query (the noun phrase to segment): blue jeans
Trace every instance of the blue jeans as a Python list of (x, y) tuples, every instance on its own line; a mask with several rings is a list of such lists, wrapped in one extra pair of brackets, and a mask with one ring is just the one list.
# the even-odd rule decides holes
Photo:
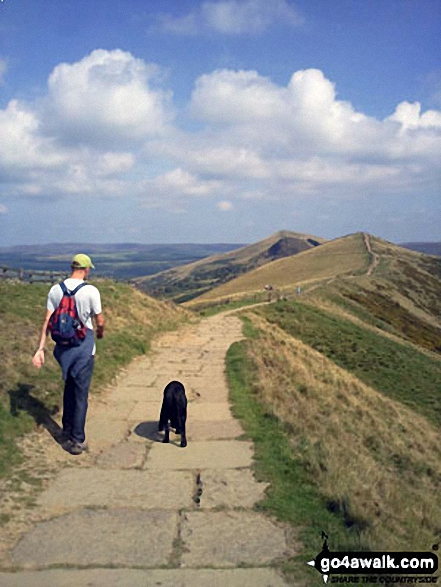
[(79, 373), (73, 376), (69, 373), (65, 381), (63, 404), (63, 418), (62, 416), (63, 431), (74, 441), (80, 443), (85, 442), (85, 424), (88, 405), (88, 394), (94, 367), (94, 356), (91, 356), (86, 364)]

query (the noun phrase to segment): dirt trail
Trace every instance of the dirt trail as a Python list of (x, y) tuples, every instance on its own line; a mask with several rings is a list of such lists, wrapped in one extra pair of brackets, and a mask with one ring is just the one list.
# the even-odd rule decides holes
[[(58, 471), (39, 495), (35, 508), (9, 533), (0, 553), (0, 584), (4, 587), (77, 587), (81, 585), (115, 587), (209, 587), (282, 587), (286, 584), (276, 566), (294, 553), (290, 530), (253, 509), (254, 504), (262, 498), (267, 485), (256, 481), (252, 474), (253, 444), (237, 438), (244, 432), (231, 414), (224, 371), (225, 354), (230, 345), (241, 338), (241, 323), (236, 316), (220, 314), (161, 337), (148, 357), (135, 361), (113, 389), (100, 399), (91, 401), (87, 426), (90, 451), (76, 458), (63, 452), (46, 431), (40, 432), (41, 451), (59, 465)], [(181, 380), (186, 387), (188, 399), (188, 448), (179, 448), (179, 438), (172, 435), (170, 445), (163, 444), (156, 431), (163, 389), (171, 379)]]
[(373, 274), (379, 263), (380, 259), (379, 255), (373, 252), (370, 239), (370, 235), (366, 233), (363, 233), (365, 245), (369, 254), (370, 254), (371, 258), (371, 262), (367, 271), (366, 275), (369, 276)]

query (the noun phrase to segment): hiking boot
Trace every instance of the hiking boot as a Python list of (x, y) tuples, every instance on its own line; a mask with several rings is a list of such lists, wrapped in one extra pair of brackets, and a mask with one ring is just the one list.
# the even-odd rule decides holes
[(64, 450), (68, 452), (73, 455), (79, 455), (83, 453), (83, 452), (87, 450), (87, 446), (83, 443), (79, 443), (71, 439), (68, 439), (63, 445)]
[(70, 438), (70, 433), (62, 429), (59, 429), (55, 434), (55, 439), (58, 443), (62, 445), (67, 442)]

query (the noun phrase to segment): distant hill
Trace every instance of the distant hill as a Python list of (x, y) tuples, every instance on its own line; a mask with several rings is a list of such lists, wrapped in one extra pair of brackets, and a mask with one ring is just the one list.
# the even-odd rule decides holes
[(356, 272), (362, 272), (368, 266), (370, 259), (362, 232), (328, 242), (295, 255), (275, 260), (244, 274), (205, 293), (192, 301), (189, 305), (202, 302), (209, 302), (217, 299), (241, 297), (263, 291), (266, 285), (271, 285), (275, 290), (291, 289), (325, 279), (329, 279), (339, 275)]
[(196, 297), (208, 291), (221, 284), (228, 282), (238, 276), (246, 273), (279, 259), (313, 249), (327, 241), (322, 238), (289, 231), (280, 231), (261, 241), (226, 253), (212, 256), (196, 262), (136, 280), (138, 287), (151, 295), (170, 298), (177, 302), (183, 302)]
[(441, 242), (408, 242), (400, 244), (401, 247), (415, 251), (431, 255), (441, 256)]
[(214, 254), (224, 253), (242, 246), (242, 244), (137, 244), (131, 243), (109, 244), (73, 243), (53, 243), (45, 245), (26, 245), (10, 247), (0, 247), (0, 267), (8, 267), (12, 269), (22, 269), (28, 271), (68, 271), (71, 258), (77, 252), (85, 252), (91, 256), (96, 267), (95, 274), (101, 277), (110, 277), (118, 279), (126, 279), (153, 274), (176, 266), (193, 262)]

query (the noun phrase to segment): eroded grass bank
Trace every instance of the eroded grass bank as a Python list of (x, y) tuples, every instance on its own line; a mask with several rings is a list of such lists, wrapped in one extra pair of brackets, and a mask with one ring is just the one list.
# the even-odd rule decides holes
[[(259, 477), (271, 483), (271, 489), (261, 506), (299, 528), (304, 550), (294, 566), (295, 573), (304, 576), (304, 561), (315, 557), (321, 547), (320, 533), (323, 529), (329, 536), (331, 550), (429, 550), (439, 539), (441, 528), (441, 505), (439, 498), (441, 479), (441, 436), (437, 427), (420, 413), (362, 381), (322, 354), (255, 313), (249, 313), (246, 341), (233, 345), (228, 354), (228, 371), (236, 415), (241, 419), (247, 433), (256, 443), (256, 470)], [(315, 580), (309, 575), (308, 585)]]

